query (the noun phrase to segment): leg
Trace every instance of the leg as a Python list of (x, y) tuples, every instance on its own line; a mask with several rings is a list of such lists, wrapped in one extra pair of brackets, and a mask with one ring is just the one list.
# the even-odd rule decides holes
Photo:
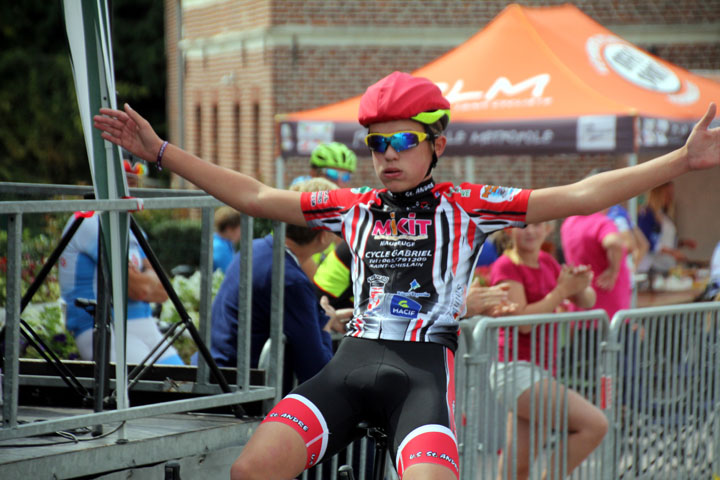
[[(547, 379), (536, 383), (532, 390), (534, 392), (536, 409), (539, 405), (540, 395), (544, 395), (544, 412), (536, 411), (535, 418), (539, 418), (539, 415), (545, 415), (545, 426), (549, 420), (554, 431), (561, 431), (565, 426), (560, 424), (560, 419), (555, 418), (554, 413), (558, 410), (556, 402), (563, 400), (567, 391), (568, 412), (567, 417), (567, 445), (566, 458), (568, 475), (588, 457), (592, 452), (600, 444), (608, 429), (608, 423), (604, 414), (586, 399), (574, 391), (557, 384), (554, 380)], [(531, 400), (533, 394), (529, 388), (519, 396), (517, 409), (519, 418), (529, 422), (530, 418)], [(563, 451), (563, 445), (559, 444), (554, 455)], [(536, 430), (533, 438), (538, 439), (540, 434), (545, 434)], [(559, 411), (563, 413), (564, 405), (560, 404)], [(548, 420), (547, 411), (552, 412)]]
[(407, 352), (403, 359), (393, 366), (397, 369), (393, 375), (389, 375), (390, 369), (386, 370), (388, 385), (385, 391), (389, 391), (391, 387), (402, 384), (402, 378), (408, 381), (407, 388), (397, 390), (401, 398), (389, 420), (389, 432), (394, 440), (391, 449), (396, 452), (395, 461), (397, 472), (403, 480), (435, 479), (442, 480), (456, 480), (460, 479), (458, 450), (454, 418), (454, 356), (449, 350), (438, 345), (410, 347), (417, 351)]
[[(167, 343), (157, 325), (154, 318), (150, 317), (135, 319), (127, 321), (126, 338), (126, 358), (128, 363), (139, 363), (158, 344), (162, 341)], [(169, 347), (158, 360), (156, 364), (177, 365), (184, 365), (184, 363), (173, 346)]]
[[(517, 423), (516, 458), (517, 458), (515, 467), (516, 477), (512, 477), (518, 480), (528, 478), (530, 463), (530, 422), (524, 418), (518, 418)], [(499, 458), (498, 474), (497, 479), (502, 480), (511, 478), (513, 472), (512, 460), (513, 444), (514, 417), (512, 412), (508, 412), (508, 416), (506, 432), (506, 446)], [(508, 465), (507, 472), (503, 478), (506, 462)], [(536, 456), (537, 454), (537, 436), (535, 436), (536, 441), (535, 448)]]
[(449, 468), (441, 465), (424, 463), (425, 464), (416, 464), (408, 468), (402, 476), (402, 480), (457, 480), (456, 474)]
[(231, 480), (290, 480), (298, 476), (304, 469), (306, 462), (307, 452), (303, 438), (290, 426), (277, 422), (267, 422), (260, 425), (231, 468)]
[(86, 330), (75, 336), (75, 342), (81, 359), (86, 360), (93, 360), (93, 329), (91, 328)]

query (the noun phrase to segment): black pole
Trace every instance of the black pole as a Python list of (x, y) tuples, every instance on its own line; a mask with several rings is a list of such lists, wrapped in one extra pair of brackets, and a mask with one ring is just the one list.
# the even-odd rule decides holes
[[(96, 413), (104, 410), (104, 401), (109, 385), (110, 339), (109, 331), (110, 307), (110, 297), (108, 293), (109, 287), (108, 283), (107, 268), (105, 260), (106, 249), (103, 237), (101, 223), (98, 218), (98, 253), (96, 287), (97, 295), (94, 316), (93, 344), (94, 378), (93, 382), (94, 390), (94, 403), (93, 408)], [(95, 425), (92, 432), (93, 437), (103, 434), (103, 425)]]
[(48, 258), (22, 298), (21, 303), (20, 314), (28, 304), (41, 285), (80, 226), (84, 219), (82, 216), (78, 216), (71, 225), (66, 233), (62, 236), (58, 245)]
[[(222, 391), (226, 393), (231, 393), (232, 391), (227, 381), (217, 365), (187, 312), (174, 289), (167, 275), (136, 222), (134, 218), (130, 216), (130, 226), (132, 231), (162, 284), (179, 315), (189, 332), (200, 353), (203, 357), (217, 381)], [(241, 405), (237, 404), (232, 406), (234, 414), (238, 418), (242, 418), (248, 416)]]

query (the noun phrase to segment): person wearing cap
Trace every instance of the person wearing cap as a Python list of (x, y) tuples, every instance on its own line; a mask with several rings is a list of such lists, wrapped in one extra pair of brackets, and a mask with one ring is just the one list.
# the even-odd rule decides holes
[[(66, 327), (74, 337), (80, 357), (85, 360), (93, 360), (93, 338), (94, 316), (84, 308), (75, 304), (75, 299), (97, 300), (98, 237), (100, 228), (100, 216), (95, 212), (77, 212), (67, 221), (63, 234), (78, 216), (86, 217), (64, 250), (58, 262), (59, 272), (58, 276), (62, 299), (66, 304)], [(133, 232), (129, 232), (128, 253), (128, 285), (126, 343), (126, 358), (128, 364), (136, 364), (143, 360), (153, 348), (164, 340), (151, 311), (151, 303), (161, 303), (167, 300), (168, 296)], [(139, 176), (144, 173), (144, 166), (127, 158), (123, 162), (127, 182), (130, 187), (137, 186)], [(155, 363), (173, 365), (184, 365), (183, 361), (174, 348), (170, 346)], [(115, 360), (115, 343), (111, 342), (111, 361)]]
[[(433, 81), (396, 71), (369, 87), (360, 100), (358, 121), (369, 130), (365, 139), (382, 189), (362, 188), (300, 193), (272, 188), (249, 176), (211, 164), (159, 138), (148, 122), (127, 104), (123, 110), (101, 109), (93, 119), (103, 138), (124, 147), (145, 160), (157, 162), (245, 214), (336, 232), (346, 240), (353, 254), (354, 314), (348, 325), (348, 332), (330, 362), (315, 376), (292, 391), (265, 417), (231, 468), (231, 479), (295, 479), (303, 470), (333, 455), (355, 438), (360, 420), (383, 427), (388, 434), (389, 446), (399, 476), (405, 480), (459, 478), (459, 459), (454, 420), (454, 376), (453, 353), (457, 344), (458, 319), (464, 314), (465, 296), (472, 279), (473, 268), (486, 236), (495, 230), (597, 211), (626, 199), (688, 171), (720, 165), (720, 129), (707, 129), (716, 111), (712, 104), (683, 148), (642, 164), (601, 174), (573, 184), (535, 190), (472, 184), (435, 183), (431, 172), (448, 144), (443, 132), (449, 123), (450, 105)], [(570, 470), (588, 447), (574, 440), (569, 430), (566, 461)]]

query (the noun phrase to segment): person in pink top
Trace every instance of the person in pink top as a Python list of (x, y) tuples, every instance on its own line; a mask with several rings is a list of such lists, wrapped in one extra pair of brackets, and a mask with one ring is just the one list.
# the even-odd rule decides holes
[[(543, 404), (552, 403), (544, 412), (562, 410), (564, 405), (555, 405), (557, 399), (567, 398), (567, 471), (568, 475), (600, 444), (609, 427), (603, 413), (574, 390), (566, 389), (554, 380), (557, 330), (550, 325), (545, 326), (544, 331), (536, 330), (534, 338), (545, 345), (535, 345), (536, 356), (532, 356), (533, 325), (517, 327), (517, 356), (512, 348), (514, 344), (513, 329), (499, 329), (498, 362), (491, 367), (490, 383), (500, 402), (509, 409), (504, 455), (510, 458), (513, 447), (513, 423), (517, 422), (516, 446), (517, 450), (517, 479), (527, 479), (532, 461), (530, 457), (530, 428), (536, 428), (535, 438), (543, 436), (538, 427), (554, 421), (538, 413), (531, 415), (532, 391), (543, 392)], [(595, 293), (591, 286), (592, 273), (587, 266), (562, 266), (549, 254), (540, 249), (550, 230), (548, 223), (530, 224), (525, 229), (513, 228), (508, 233), (509, 244), (491, 268), (491, 284), (508, 286), (508, 300), (517, 304), (515, 315), (552, 313), (569, 309), (574, 305), (581, 308), (591, 308), (595, 301)], [(499, 467), (498, 479), (503, 479), (503, 460), (501, 456)], [(517, 418), (514, 417), (513, 402), (517, 405)], [(506, 393), (515, 394), (512, 398), (505, 398)], [(546, 352), (544, 358), (540, 358), (540, 352)], [(540, 373), (533, 363), (541, 366)]]
[(561, 240), (565, 258), (568, 263), (589, 265), (594, 274), (593, 286), (596, 292), (597, 300), (593, 308), (605, 309), (610, 320), (618, 310), (630, 308), (632, 292), (631, 277), (627, 265), (624, 241), (613, 220), (606, 216), (606, 209), (591, 215), (575, 216), (568, 217), (563, 223), (561, 229)]

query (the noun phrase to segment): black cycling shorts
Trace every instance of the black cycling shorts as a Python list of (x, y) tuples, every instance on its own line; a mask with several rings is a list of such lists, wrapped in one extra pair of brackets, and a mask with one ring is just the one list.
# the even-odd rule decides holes
[(441, 344), (345, 337), (333, 359), (315, 376), (295, 389), (270, 412), (264, 421), (279, 421), (294, 427), (305, 439), (308, 455), (306, 469), (337, 453), (360, 435), (357, 425), (361, 421), (384, 428), (388, 435), (390, 448), (400, 477), (409, 466), (419, 463), (433, 463), (447, 466), (459, 477), (459, 463), (454, 417), (454, 356), (451, 350)]

